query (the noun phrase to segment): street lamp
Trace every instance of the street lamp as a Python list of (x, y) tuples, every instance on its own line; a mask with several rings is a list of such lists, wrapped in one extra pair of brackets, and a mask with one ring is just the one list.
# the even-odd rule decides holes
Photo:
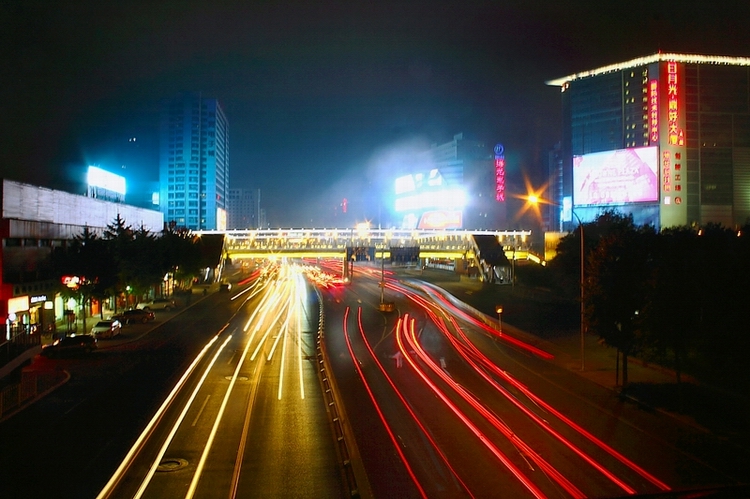
[(499, 331), (502, 332), (502, 315), (503, 309), (502, 305), (497, 305), (496, 308), (496, 313), (498, 314), (499, 326)]
[[(571, 212), (578, 223), (580, 234), (580, 344), (581, 366), (581, 371), (585, 371), (585, 328), (584, 324), (585, 310), (584, 300), (585, 284), (585, 256), (584, 233), (584, 227), (582, 221), (572, 208)], [(558, 207), (563, 207), (559, 204), (548, 200), (542, 200), (533, 194), (527, 197), (528, 202), (535, 205), (542, 203), (552, 205)]]

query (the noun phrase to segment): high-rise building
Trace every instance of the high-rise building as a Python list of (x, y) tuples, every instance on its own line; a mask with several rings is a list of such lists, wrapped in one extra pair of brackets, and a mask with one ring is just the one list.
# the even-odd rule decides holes
[(653, 224), (656, 228), (717, 223), (730, 227), (744, 224), (750, 217), (750, 58), (657, 53), (653, 55), (574, 74), (546, 83), (562, 87), (563, 135), (559, 154), (551, 155), (550, 172), (553, 201), (562, 206), (550, 214), (550, 228), (556, 230), (561, 225), (571, 228), (580, 220), (589, 222), (605, 209), (614, 209), (626, 215), (632, 214), (636, 224)]
[(253, 193), (250, 189), (233, 188), (228, 190), (227, 229), (242, 229), (257, 228), (255, 213), (255, 203)]
[(222, 230), (226, 228), (227, 193), (229, 186), (229, 143), (227, 119), (217, 99), (203, 97), (198, 93), (185, 93), (163, 102), (160, 130), (160, 208), (167, 223), (193, 230)]

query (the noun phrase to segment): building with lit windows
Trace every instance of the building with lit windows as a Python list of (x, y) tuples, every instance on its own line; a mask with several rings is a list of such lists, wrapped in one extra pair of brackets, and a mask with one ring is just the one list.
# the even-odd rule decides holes
[(167, 223), (193, 230), (222, 230), (226, 228), (227, 193), (229, 186), (229, 141), (227, 119), (217, 99), (204, 98), (198, 93), (185, 93), (163, 103), (160, 127), (160, 166), (159, 175), (160, 183), (159, 206)]
[(252, 190), (248, 189), (234, 188), (228, 190), (227, 219), (227, 229), (242, 229), (257, 228), (256, 224), (255, 209), (255, 201)]
[(562, 89), (563, 131), (561, 144), (550, 156), (550, 179), (548, 197), (562, 208), (552, 210), (549, 219), (549, 230), (571, 229), (580, 220), (589, 222), (605, 209), (615, 209), (624, 214), (632, 214), (636, 224), (652, 224), (657, 228), (718, 223), (731, 228), (743, 224), (750, 218), (750, 58), (659, 53), (654, 55), (578, 73), (547, 82)]

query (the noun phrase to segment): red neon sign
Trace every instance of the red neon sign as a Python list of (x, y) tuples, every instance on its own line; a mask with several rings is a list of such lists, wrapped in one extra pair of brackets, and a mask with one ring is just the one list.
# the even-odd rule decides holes
[(684, 132), (679, 128), (679, 124), (678, 120), (680, 111), (678, 103), (678, 98), (680, 89), (679, 86), (677, 68), (677, 62), (671, 61), (667, 63), (667, 83), (668, 105), (667, 115), (668, 123), (668, 143), (671, 145), (684, 146)]
[(505, 201), (505, 161), (504, 157), (495, 157), (495, 162), (496, 201), (500, 202)]

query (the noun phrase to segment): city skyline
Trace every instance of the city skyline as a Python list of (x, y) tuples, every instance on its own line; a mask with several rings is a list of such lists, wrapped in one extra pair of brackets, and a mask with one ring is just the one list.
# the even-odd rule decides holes
[[(230, 188), (260, 189), (270, 226), (310, 225), (309, 214), (331, 213), (344, 197), (355, 217), (368, 193), (387, 181), (392, 161), (463, 132), (474, 135), (491, 149), (496, 142), (505, 144), (509, 191), (522, 189), (524, 176), (539, 184), (546, 178), (547, 154), (560, 139), (560, 90), (544, 83), (565, 75), (661, 51), (746, 56), (750, 38), (744, 26), (750, 7), (744, 2), (723, 3), (722, 8), (706, 9), (699, 1), (679, 5), (644, 3), (602, 6), (595, 11), (583, 2), (565, 3), (542, 2), (529, 6), (475, 2), (383, 3), (372, 6), (328, 2), (262, 6), (249, 3), (208, 6), (196, 3), (107, 5), (85, 2), (72, 6), (18, 4), (9, 7), (3, 49), (9, 64), (2, 106), (4, 120), (0, 158), (5, 178), (56, 188), (75, 186), (78, 174), (89, 164), (125, 169), (125, 175), (146, 182), (158, 179), (158, 101), (181, 91), (198, 91), (220, 101), (230, 124)], [(135, 137), (128, 165), (112, 156), (118, 144)]]

